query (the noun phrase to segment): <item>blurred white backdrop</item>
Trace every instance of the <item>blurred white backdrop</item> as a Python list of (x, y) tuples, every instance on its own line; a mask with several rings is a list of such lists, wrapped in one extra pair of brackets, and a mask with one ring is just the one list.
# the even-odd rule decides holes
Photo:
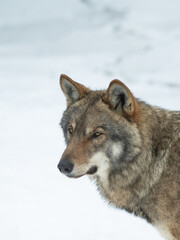
[(125, 82), (136, 96), (152, 104), (175, 110), (179, 110), (180, 94), (180, 4), (179, 0), (154, 0), (150, 1), (136, 0), (111, 0), (66, 0), (15, 0), (0, 1), (0, 144), (0, 240), (68, 240), (79, 239), (86, 240), (151, 239), (158, 240), (162, 239), (158, 232), (151, 226), (144, 221), (121, 210), (116, 210), (108, 206), (98, 194), (95, 187), (86, 177), (75, 180), (69, 179), (61, 175), (56, 167), (65, 146), (61, 130), (58, 125), (62, 114), (65, 109), (65, 99), (59, 88), (59, 74), (65, 73), (77, 81), (94, 89), (100, 89), (107, 88), (110, 81), (114, 78), (118, 78)]

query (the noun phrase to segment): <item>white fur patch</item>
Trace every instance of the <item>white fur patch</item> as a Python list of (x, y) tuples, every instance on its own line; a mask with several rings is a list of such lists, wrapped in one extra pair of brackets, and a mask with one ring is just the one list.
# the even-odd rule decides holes
[(86, 134), (88, 135), (92, 130), (92, 128), (86, 128)]
[(114, 157), (117, 157), (121, 155), (123, 151), (123, 148), (121, 144), (119, 143), (114, 143), (112, 146), (112, 153)]
[(97, 170), (96, 174), (95, 174), (91, 176), (93, 177), (95, 175), (95, 176), (99, 176), (101, 182), (104, 187), (104, 188), (108, 188), (108, 177), (109, 161), (110, 161), (108, 157), (102, 152), (98, 152), (94, 154), (89, 161), (89, 164), (92, 166), (97, 166), (98, 169)]

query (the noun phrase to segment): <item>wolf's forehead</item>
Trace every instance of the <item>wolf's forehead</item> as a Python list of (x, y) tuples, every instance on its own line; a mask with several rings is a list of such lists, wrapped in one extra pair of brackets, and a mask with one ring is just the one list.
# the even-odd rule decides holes
[(95, 101), (91, 100), (93, 101), (85, 101), (81, 103), (83, 104), (76, 106), (75, 104), (74, 106), (70, 112), (70, 118), (71, 124), (76, 125), (80, 125), (82, 129), (84, 127), (89, 128), (96, 127), (106, 121), (108, 117), (106, 111), (103, 111), (104, 108), (106, 108), (105, 104), (101, 101)]
[(105, 113), (103, 114), (101, 113), (99, 107), (98, 109), (98, 104), (94, 104), (96, 105), (85, 105), (74, 112), (75, 113), (71, 115), (71, 119), (72, 123), (78, 125), (76, 124), (81, 125), (82, 128), (85, 124), (86, 127), (90, 125), (91, 126), (95, 124), (95, 125), (102, 122), (104, 115), (106, 115)]

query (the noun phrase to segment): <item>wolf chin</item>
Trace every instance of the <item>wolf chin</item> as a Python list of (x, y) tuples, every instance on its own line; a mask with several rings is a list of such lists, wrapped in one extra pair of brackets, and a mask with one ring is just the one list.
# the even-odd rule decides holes
[(107, 90), (101, 91), (93, 91), (83, 85), (76, 82), (65, 75), (61, 75), (60, 80), (60, 86), (66, 98), (67, 104), (67, 108), (64, 113), (61, 122), (67, 146), (62, 156), (58, 165), (59, 171), (69, 177), (76, 178), (87, 175), (96, 182), (100, 194), (110, 203), (116, 207), (124, 209), (132, 213), (145, 219), (159, 230), (166, 239), (171, 240), (180, 240), (180, 112), (170, 111), (151, 106), (135, 98), (131, 92), (125, 84), (118, 80), (111, 81)]

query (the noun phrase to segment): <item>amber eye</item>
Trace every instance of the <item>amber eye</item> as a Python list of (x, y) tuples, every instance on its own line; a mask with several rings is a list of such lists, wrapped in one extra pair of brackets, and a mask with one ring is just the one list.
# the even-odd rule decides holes
[(95, 132), (94, 134), (93, 132), (92, 138), (97, 138), (103, 134), (100, 132)]
[(69, 126), (67, 130), (70, 136), (71, 135), (73, 134), (73, 127), (71, 126)]

